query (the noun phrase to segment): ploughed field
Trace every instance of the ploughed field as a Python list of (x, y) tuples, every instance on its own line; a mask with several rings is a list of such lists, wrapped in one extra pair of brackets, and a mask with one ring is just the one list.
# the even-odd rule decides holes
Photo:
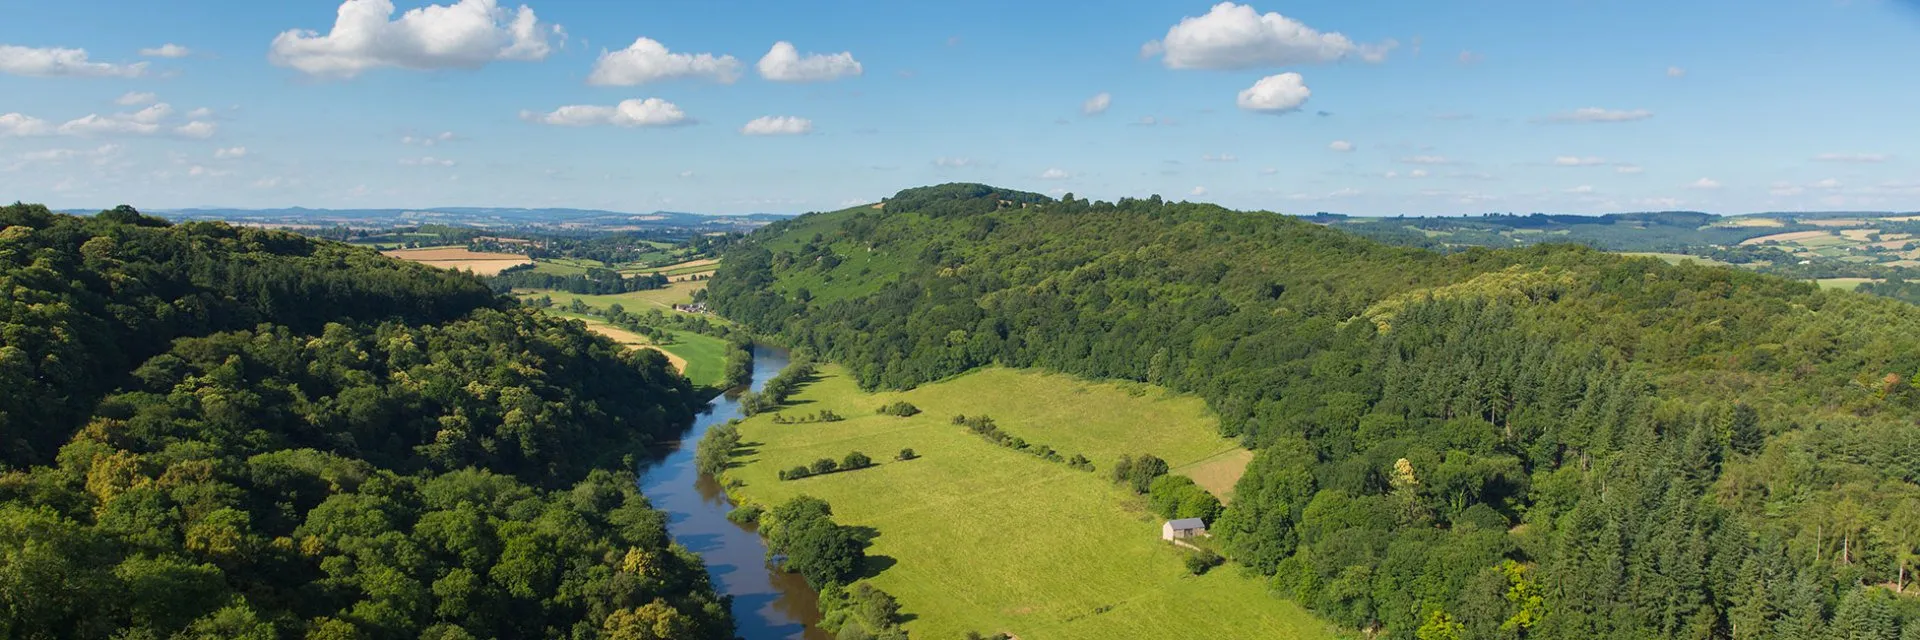
[[(744, 483), (730, 491), (736, 500), (773, 506), (802, 493), (826, 499), (841, 524), (874, 528), (879, 533), (868, 550), (875, 585), (898, 597), (914, 637), (957, 638), (969, 631), (1012, 633), (1023, 639), (1172, 637), (1263, 638), (1332, 638), (1335, 633), (1296, 604), (1270, 595), (1262, 578), (1244, 576), (1231, 564), (1195, 578), (1184, 567), (1186, 552), (1159, 540), (1161, 519), (1147, 512), (1144, 499), (1109, 481), (1108, 474), (1118, 455), (1152, 453), (1217, 493), (1233, 484), (1252, 456), (1218, 434), (1215, 419), (1200, 400), (1143, 384), (1086, 382), (1068, 376), (1007, 369), (984, 369), (905, 392), (863, 393), (843, 368), (829, 364), (782, 409), (746, 419), (740, 427), (744, 442), (726, 478)], [(955, 414), (990, 416), (1008, 434), (1051, 447), (1063, 456), (1085, 455), (1097, 466), (1091, 473), (994, 444), (950, 421)], [(839, 459), (856, 450), (876, 460), (877, 466), (791, 481), (778, 480), (778, 471), (825, 458)], [(774, 414), (800, 419), (823, 409), (839, 414), (844, 421), (775, 424)], [(904, 400), (922, 411), (909, 419), (875, 413), (878, 406)], [(897, 461), (902, 448), (912, 448), (919, 458)]]

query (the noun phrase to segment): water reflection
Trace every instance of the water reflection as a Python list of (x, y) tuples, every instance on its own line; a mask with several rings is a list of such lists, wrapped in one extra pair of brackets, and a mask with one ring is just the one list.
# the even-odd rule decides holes
[[(805, 640), (831, 640), (831, 636), (818, 629), (817, 595), (799, 575), (773, 571), (765, 563), (765, 546), (753, 528), (735, 524), (725, 518), (731, 507), (722, 488), (713, 478), (699, 474), (693, 463), (693, 446), (708, 428), (741, 416), (736, 398), (731, 394), (715, 398), (706, 413), (700, 414), (682, 442), (663, 447), (646, 466), (639, 484), (654, 506), (669, 514), (668, 529), (676, 541), (703, 556), (719, 592), (733, 597), (733, 611), (740, 636), (748, 640), (800, 639)], [(756, 390), (786, 365), (789, 359), (783, 350), (755, 347), (754, 386)]]

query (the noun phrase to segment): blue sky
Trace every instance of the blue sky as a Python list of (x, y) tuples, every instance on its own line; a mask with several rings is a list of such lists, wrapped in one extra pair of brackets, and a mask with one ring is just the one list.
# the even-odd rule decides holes
[(1381, 0), (1229, 4), (1175, 1), (973, 2), (662, 2), (437, 0), (330, 0), (153, 2), (68, 0), (11, 6), (0, 52), (0, 198), (68, 207), (316, 207), (545, 206), (722, 213), (820, 210), (876, 200), (905, 187), (961, 180), (1102, 199), (1157, 194), (1248, 209), (1376, 215), (1546, 211), (1582, 213), (1677, 208), (1729, 213), (1770, 210), (1920, 210), (1919, 12), (1910, 1)]

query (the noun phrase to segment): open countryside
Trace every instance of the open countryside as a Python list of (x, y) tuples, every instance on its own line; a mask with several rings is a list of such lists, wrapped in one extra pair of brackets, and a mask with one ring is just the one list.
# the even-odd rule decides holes
[(464, 247), (436, 247), (432, 248), (386, 250), (383, 254), (396, 258), (425, 264), (438, 268), (472, 272), (476, 275), (491, 276), (513, 267), (532, 263), (533, 260), (523, 255), (472, 251)]
[[(827, 409), (847, 418), (838, 422), (775, 424), (771, 413), (751, 417), (739, 426), (748, 451), (725, 476), (744, 484), (733, 491), (738, 500), (771, 506), (801, 494), (827, 499), (843, 524), (872, 527), (880, 533), (867, 553), (887, 560), (872, 582), (899, 598), (914, 637), (957, 638), (967, 631), (1008, 631), (1022, 638), (1079, 639), (1177, 637), (1312, 639), (1337, 637), (1328, 627), (1270, 595), (1264, 581), (1226, 567), (1194, 577), (1182, 566), (1186, 552), (1160, 540), (1161, 519), (1147, 512), (1142, 499), (1108, 481), (1107, 469), (1120, 454), (1152, 453), (1177, 468), (1222, 457), (1245, 464), (1245, 452), (1218, 435), (1216, 421), (1198, 399), (1136, 384), (1090, 383), (1056, 374), (990, 368), (904, 392), (862, 393), (839, 366), (827, 366), (779, 414), (793, 417)], [(992, 444), (949, 420), (955, 414), (990, 415), (1009, 433), (1065, 453), (1083, 453), (1100, 467), (1086, 472)], [(859, 450), (881, 462), (873, 467), (791, 481), (778, 480), (778, 471), (825, 457), (836, 459)], [(910, 402), (923, 412), (908, 418), (874, 414), (877, 407), (899, 401)], [(904, 462), (893, 459), (902, 448), (912, 448), (919, 457)], [(1237, 477), (1238, 470), (1222, 469), (1217, 474)]]

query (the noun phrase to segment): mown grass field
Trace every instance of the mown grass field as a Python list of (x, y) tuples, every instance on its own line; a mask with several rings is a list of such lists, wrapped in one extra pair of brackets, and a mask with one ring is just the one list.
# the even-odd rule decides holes
[(662, 345), (642, 336), (614, 326), (596, 317), (571, 313), (558, 308), (543, 310), (548, 314), (583, 321), (590, 330), (605, 336), (619, 344), (633, 348), (648, 348), (664, 352), (676, 368), (696, 386), (717, 387), (723, 382), (724, 375), (725, 341), (719, 338), (686, 331), (669, 331), (673, 338), (671, 343)]
[[(1311, 639), (1339, 637), (1335, 631), (1293, 603), (1270, 595), (1263, 582), (1228, 566), (1196, 578), (1183, 569), (1184, 552), (1159, 541), (1159, 519), (1145, 511), (1143, 500), (1109, 482), (1105, 473), (1120, 453), (1154, 453), (1179, 467), (1238, 457), (1200, 401), (1137, 385), (1095, 384), (1055, 375), (989, 369), (906, 392), (862, 393), (842, 368), (826, 366), (820, 379), (804, 387), (784, 413), (794, 416), (828, 408), (849, 418), (841, 422), (776, 426), (763, 414), (741, 424), (746, 447), (728, 476), (745, 484), (733, 490), (737, 499), (772, 505), (804, 493), (828, 500), (843, 524), (872, 527), (879, 533), (868, 553), (877, 558), (875, 584), (899, 598), (915, 638), (959, 638), (967, 631), (1010, 632), (1025, 640), (1133, 638), (1250, 638)], [(949, 421), (955, 413), (991, 415), (1009, 434), (1092, 458), (1099, 469), (1087, 473), (991, 444)], [(824, 457), (839, 458), (858, 449), (881, 463), (868, 469), (782, 482), (776, 472)], [(876, 406), (897, 400), (912, 402), (924, 412), (912, 418), (874, 415)], [(901, 448), (912, 448), (922, 457), (904, 462), (893, 459)]]

